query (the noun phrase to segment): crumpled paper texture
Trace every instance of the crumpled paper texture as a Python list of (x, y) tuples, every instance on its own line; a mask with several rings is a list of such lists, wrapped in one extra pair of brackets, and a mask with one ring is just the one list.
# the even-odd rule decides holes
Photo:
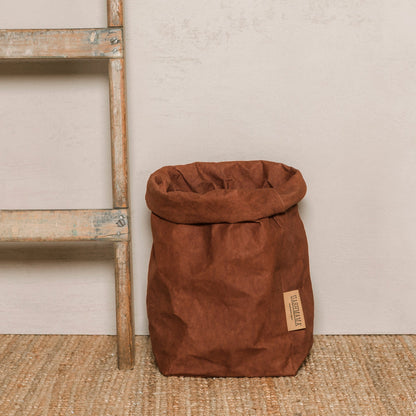
[[(154, 355), (160, 371), (165, 375), (215, 376), (274, 376), (295, 375), (312, 346), (314, 309), (306, 234), (296, 206), (306, 193), (306, 185), (300, 171), (283, 164), (266, 161), (237, 161), (233, 162), (200, 162), (184, 165), (163, 167), (152, 174), (148, 181), (146, 200), (151, 212), (153, 244), (149, 266), (147, 300), (149, 329)], [(283, 299), (283, 292), (299, 289), (306, 325), (305, 329), (288, 332)]]

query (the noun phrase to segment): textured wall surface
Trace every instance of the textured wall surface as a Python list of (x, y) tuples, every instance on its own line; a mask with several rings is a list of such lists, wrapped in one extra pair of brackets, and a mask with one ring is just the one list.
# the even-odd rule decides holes
[[(416, 190), (416, 30), (414, 23), (416, 4), (413, 0), (296, 0), (126, 1), (127, 69), (128, 88), (131, 188), (133, 223), (134, 282), (137, 334), (147, 333), (145, 299), (147, 266), (151, 245), (149, 214), (144, 202), (145, 184), (150, 173), (163, 165), (202, 161), (265, 159), (284, 162), (301, 170), (310, 188), (300, 207), (309, 240), (312, 278), (315, 292), (317, 333), (406, 333), (416, 332)], [(107, 85), (105, 64), (89, 63), (0, 63), (0, 208), (111, 208), (111, 184)], [(115, 333), (113, 267), (109, 248), (86, 244), (66, 247), (46, 245), (1, 245), (0, 250), (0, 333)], [(105, 1), (0, 0), (0, 28), (89, 27), (106, 26)]]

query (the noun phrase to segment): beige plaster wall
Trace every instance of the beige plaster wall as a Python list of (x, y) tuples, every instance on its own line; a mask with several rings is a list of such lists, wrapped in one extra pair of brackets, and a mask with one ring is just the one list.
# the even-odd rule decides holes
[[(284, 162), (301, 169), (310, 189), (300, 207), (309, 239), (311, 268), (316, 301), (316, 333), (408, 333), (416, 331), (416, 28), (416, 3), (411, 0), (259, 0), (212, 0), (140, 1), (126, 0), (126, 20), (129, 120), (136, 329), (139, 335), (147, 332), (145, 305), (146, 275), (151, 243), (148, 211), (143, 200), (147, 175), (164, 164), (242, 159), (265, 159)], [(107, 84), (105, 64), (87, 63), (0, 64), (0, 208), (99, 208), (111, 206), (111, 190)], [(112, 251), (95, 245), (71, 245), (69, 252), (63, 246), (37, 245), (22, 246), (1, 244), (0, 249), (0, 333), (115, 333)], [(106, 26), (105, 0), (54, 0), (0, 0), (0, 28)]]

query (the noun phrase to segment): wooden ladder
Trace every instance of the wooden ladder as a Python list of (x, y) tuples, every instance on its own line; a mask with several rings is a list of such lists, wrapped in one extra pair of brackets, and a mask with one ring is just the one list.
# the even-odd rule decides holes
[(123, 29), (123, 7), (122, 0), (107, 0), (108, 16), (108, 27), (95, 29), (70, 29), (0, 30), (0, 59), (26, 60), (37, 59), (107, 59), (109, 71), (112, 165), (113, 209), (63, 210), (0, 210), (0, 242), (29, 242), (96, 241), (109, 241), (114, 243), (116, 294), (116, 306), (118, 365), (119, 369), (129, 369), (134, 367), (134, 333), (133, 310), (131, 290), (129, 210), (126, 120), (125, 75)]

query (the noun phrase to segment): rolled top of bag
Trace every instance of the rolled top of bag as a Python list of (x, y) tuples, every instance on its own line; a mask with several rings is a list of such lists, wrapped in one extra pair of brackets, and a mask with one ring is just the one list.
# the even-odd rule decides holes
[(152, 174), (148, 180), (146, 196), (147, 205), (153, 213), (162, 218), (175, 223), (191, 224), (206, 223), (234, 223), (248, 221), (255, 221), (261, 218), (268, 217), (284, 212), (302, 199), (306, 192), (306, 184), (300, 172), (294, 168), (278, 163), (267, 161), (239, 161), (235, 162), (197, 162), (185, 165), (163, 167)]

